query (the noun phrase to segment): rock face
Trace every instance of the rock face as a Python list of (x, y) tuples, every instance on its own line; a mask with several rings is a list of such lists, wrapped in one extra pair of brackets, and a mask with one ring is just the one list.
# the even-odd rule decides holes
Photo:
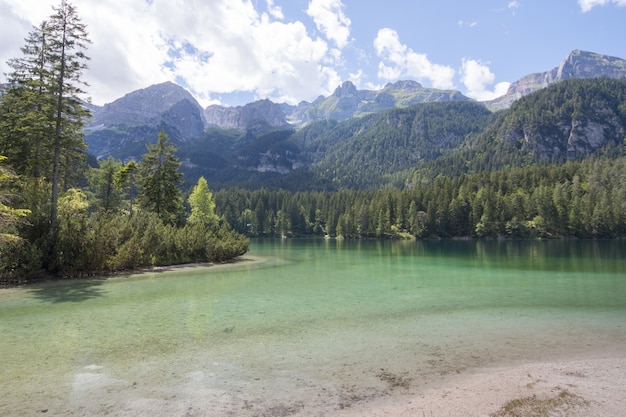
[[(174, 142), (178, 142), (198, 137), (203, 134), (205, 127), (203, 109), (190, 93), (174, 83), (166, 82), (130, 93), (119, 99), (102, 107), (92, 106), (91, 109), (93, 117), (85, 129), (85, 138), (90, 152), (98, 157), (104, 157), (111, 154), (119, 158), (121, 154), (135, 159), (145, 152), (145, 144), (156, 141), (158, 131), (163, 128)], [(128, 150), (122, 151), (123, 147)]]
[(405, 80), (387, 84), (382, 90), (358, 90), (353, 83), (347, 81), (337, 88), (331, 96), (325, 98), (321, 97), (312, 103), (305, 106), (301, 105), (290, 117), (295, 124), (302, 124), (317, 120), (343, 120), (353, 117), (358, 117), (377, 112), (398, 108), (407, 107), (414, 104), (429, 102), (462, 101), (472, 100), (457, 91), (426, 88), (417, 82), (409, 80)]
[(499, 128), (496, 136), (510, 142), (517, 144), (517, 148), (540, 159), (555, 160), (575, 159), (588, 156), (599, 148), (612, 144), (622, 147), (626, 131), (626, 124), (623, 101), (626, 96), (626, 80), (608, 79), (599, 80), (587, 79), (570, 79), (549, 87), (531, 97), (524, 97), (498, 120)]
[(287, 113), (292, 106), (281, 104), (276, 104), (269, 100), (265, 99), (241, 106), (233, 107), (225, 107), (217, 105), (208, 106), (204, 111), (205, 118), (208, 125), (226, 129), (247, 129), (252, 124), (261, 121), (273, 127), (282, 127), (289, 126), (287, 119)]
[(589, 52), (578, 50), (574, 50), (563, 60), (559, 66), (549, 71), (541, 73), (530, 74), (511, 84), (506, 94), (503, 96), (491, 101), (485, 102), (487, 106), (495, 110), (507, 108), (515, 101), (526, 95), (544, 88), (556, 82), (568, 79), (577, 78), (597, 78), (601, 77), (616, 78), (626, 78), (626, 60), (620, 58)]
[(337, 87), (331, 96), (327, 97), (321, 96), (312, 103), (303, 102), (296, 106), (274, 103), (268, 100), (262, 100), (242, 106), (232, 107), (225, 107), (216, 105), (207, 107), (204, 113), (207, 123), (216, 127), (241, 130), (249, 128), (251, 123), (262, 122), (272, 127), (300, 126), (316, 120), (343, 120), (353, 117), (357, 117), (398, 107), (406, 107), (414, 104), (426, 102), (438, 102), (455, 100), (462, 101), (471, 100), (457, 91), (449, 91), (425, 88), (416, 82), (411, 80), (387, 84), (382, 90), (358, 90), (352, 82), (348, 81)]
[(91, 126), (108, 125), (126, 126), (130, 127), (158, 123), (161, 116), (183, 100), (188, 102), (187, 109), (200, 114), (201, 119), (203, 119), (202, 108), (191, 94), (183, 88), (171, 82), (166, 82), (132, 92), (119, 99), (100, 108), (94, 112)]

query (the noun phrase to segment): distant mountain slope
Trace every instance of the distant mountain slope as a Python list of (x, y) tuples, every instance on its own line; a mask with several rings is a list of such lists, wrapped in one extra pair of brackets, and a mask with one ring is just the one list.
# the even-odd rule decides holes
[(202, 112), (202, 108), (192, 95), (185, 89), (171, 82), (165, 82), (129, 93), (111, 103), (107, 104), (95, 111), (90, 126), (110, 125), (140, 126), (157, 121), (161, 115), (169, 110), (178, 103), (187, 100), (191, 105), (190, 110), (197, 109)]
[(334, 91), (332, 95), (325, 98), (321, 97), (306, 107), (301, 105), (292, 115), (291, 119), (297, 124), (320, 120), (344, 120), (354, 117), (358, 117), (395, 108), (403, 108), (420, 103), (432, 102), (465, 101), (472, 100), (457, 91), (450, 91), (426, 88), (414, 81), (399, 81), (393, 84), (389, 83), (382, 90), (358, 90), (351, 82), (346, 81)]
[(265, 99), (249, 103), (243, 106), (227, 107), (216, 105), (209, 106), (203, 111), (208, 125), (212, 127), (217, 127), (225, 129), (239, 129), (244, 130), (250, 127), (251, 125), (260, 121), (267, 124), (272, 127), (286, 127), (290, 125), (287, 120), (288, 114), (292, 112), (292, 106), (284, 104), (276, 104), (269, 100)]
[(85, 130), (85, 138), (90, 153), (98, 157), (104, 157), (110, 155), (123, 159), (136, 158), (145, 152), (145, 143), (156, 141), (156, 136), (159, 130), (164, 129), (173, 141), (177, 142), (201, 136), (205, 129), (205, 121), (202, 108), (192, 95), (180, 86), (167, 82), (132, 92), (113, 102), (102, 107), (91, 106), (93, 116)]
[(313, 123), (294, 135), (293, 140), (297, 143), (302, 143), (306, 153), (311, 159), (311, 170), (323, 179), (333, 181), (338, 187), (359, 188), (370, 188), (384, 186), (392, 183), (401, 187), (406, 179), (406, 171), (412, 169), (420, 162), (436, 159), (465, 141), (468, 136), (483, 131), (493, 119), (493, 114), (480, 104), (469, 101), (454, 101), (441, 103), (424, 103), (401, 109), (395, 109), (360, 118), (356, 118), (333, 124), (324, 123), (318, 124)]
[(488, 171), (502, 167), (565, 162), (566, 160), (586, 158), (596, 152), (623, 153), (626, 134), (626, 80), (601, 78), (597, 79), (575, 79), (565, 80), (519, 99), (507, 110), (499, 113), (496, 121), (461, 147), (441, 158), (422, 165), (419, 171), (429, 178), (445, 172), (450, 176), (472, 171)]
[(589, 52), (578, 50), (574, 50), (563, 60), (559, 66), (549, 71), (540, 73), (530, 74), (511, 84), (506, 94), (494, 100), (484, 103), (490, 108), (496, 110), (502, 109), (510, 107), (513, 102), (526, 95), (544, 88), (554, 83), (568, 79), (597, 78), (605, 77), (618, 79), (626, 78), (626, 60), (620, 58)]
[(414, 81), (399, 81), (393, 84), (389, 83), (382, 90), (358, 90), (351, 81), (346, 81), (334, 91), (332, 95), (328, 97), (321, 96), (312, 103), (303, 102), (296, 106), (274, 103), (268, 100), (262, 100), (242, 106), (228, 107), (213, 105), (206, 108), (205, 115), (208, 125), (228, 129), (237, 129), (244, 130), (249, 128), (251, 123), (260, 121), (272, 127), (284, 127), (289, 126), (298, 127), (311, 122), (321, 120), (344, 120), (354, 117), (358, 117), (395, 108), (403, 108), (419, 103), (428, 102), (467, 101), (472, 100), (457, 91), (426, 88)]

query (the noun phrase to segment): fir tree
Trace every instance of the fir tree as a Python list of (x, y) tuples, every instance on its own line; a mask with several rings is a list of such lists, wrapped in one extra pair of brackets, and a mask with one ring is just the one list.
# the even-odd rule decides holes
[(172, 144), (164, 131), (159, 131), (157, 143), (147, 145), (148, 150), (139, 165), (140, 177), (140, 204), (143, 209), (156, 213), (164, 223), (173, 224), (178, 220), (182, 210), (182, 204), (181, 193), (178, 187), (182, 184), (182, 174), (178, 170), (181, 164), (175, 154), (176, 149)]

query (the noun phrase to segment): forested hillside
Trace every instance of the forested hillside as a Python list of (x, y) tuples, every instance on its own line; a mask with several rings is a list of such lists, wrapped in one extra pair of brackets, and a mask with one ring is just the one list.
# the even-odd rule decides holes
[(297, 143), (301, 143), (311, 162), (311, 171), (318, 177), (332, 182), (339, 188), (361, 189), (390, 186), (403, 187), (411, 169), (421, 162), (435, 160), (463, 143), (468, 136), (483, 131), (493, 119), (493, 115), (482, 105), (472, 102), (455, 101), (455, 102), (421, 104), (402, 109), (397, 109), (365, 117), (361, 119), (353, 119), (333, 125), (326, 123), (311, 124), (294, 135), (293, 140)]
[(402, 188), (441, 174), (452, 175), (498, 169), (508, 166), (522, 166), (580, 160), (597, 152), (612, 152), (613, 147), (619, 147), (626, 135), (625, 97), (626, 81), (610, 79), (567, 80), (522, 98), (509, 109), (493, 113), (480, 104), (467, 101), (421, 104), (341, 121), (330, 120), (314, 122), (300, 129), (272, 129), (259, 123), (256, 129), (246, 131), (211, 129), (201, 138), (178, 143), (179, 153), (184, 162), (183, 170), (191, 183), (202, 175), (217, 188), (228, 187), (286, 189), (291, 191), (341, 189)]
[(626, 136), (626, 80), (605, 79), (567, 80), (522, 98), (513, 104), (510, 109), (497, 113), (497, 119), (480, 134), (473, 137), (449, 154), (435, 161), (421, 165), (417, 172), (418, 177), (433, 177), (443, 173), (447, 175), (457, 175), (468, 172), (488, 171), (508, 166), (527, 166), (535, 164), (562, 163), (568, 160), (579, 160), (598, 152), (611, 155), (620, 155)]
[(240, 231), (254, 236), (275, 235), (320, 235), (350, 237), (543, 237), (611, 238), (626, 235), (626, 80), (597, 79), (565, 81), (523, 98), (508, 110), (492, 115), (479, 106), (469, 103), (431, 104), (387, 112), (357, 120), (313, 124), (297, 132), (292, 138), (311, 154), (311, 172), (328, 179), (340, 191), (302, 192), (226, 190), (216, 195), (217, 208)]

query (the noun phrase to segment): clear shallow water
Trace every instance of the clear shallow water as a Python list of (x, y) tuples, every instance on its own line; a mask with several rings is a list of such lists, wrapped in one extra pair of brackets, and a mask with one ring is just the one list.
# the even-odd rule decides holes
[(196, 267), (109, 279), (51, 283), (0, 291), (0, 393), (0, 415), (32, 415), (47, 410), (48, 415), (325, 415), (358, 402), (418, 392), (441, 383), (445, 378), (477, 368), (523, 362), (571, 358), (625, 356), (626, 352), (626, 241), (505, 242), (445, 241), (414, 242), (309, 240), (254, 240), (249, 255), (262, 261), (245, 260), (232, 266)]

